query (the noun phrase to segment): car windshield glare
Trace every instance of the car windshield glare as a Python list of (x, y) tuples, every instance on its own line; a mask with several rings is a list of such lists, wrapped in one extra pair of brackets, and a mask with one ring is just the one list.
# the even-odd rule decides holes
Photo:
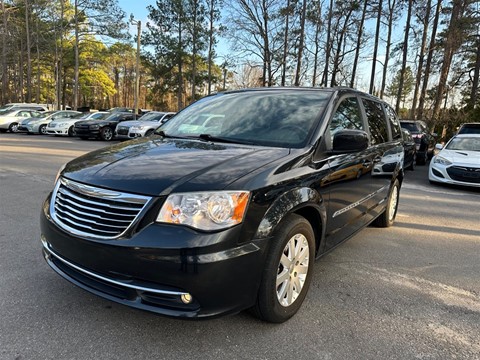
[(214, 138), (230, 142), (246, 143), (272, 147), (301, 148), (305, 146), (330, 98), (332, 93), (317, 91), (303, 91), (291, 90), (274, 91), (238, 92), (214, 95), (200, 100), (183, 110), (168, 122), (160, 127), (157, 131), (172, 137), (200, 137), (206, 139), (208, 134), (214, 142)]
[(461, 138), (457, 137), (452, 139), (446, 147), (446, 149), (450, 150), (465, 151), (480, 151), (480, 137), (463, 137)]
[(166, 113), (147, 113), (138, 119), (138, 120), (143, 121), (157, 121), (161, 119), (165, 114)]
[(40, 114), (35, 117), (39, 118), (45, 118), (55, 113), (55, 111), (45, 111), (47, 112), (39, 113)]

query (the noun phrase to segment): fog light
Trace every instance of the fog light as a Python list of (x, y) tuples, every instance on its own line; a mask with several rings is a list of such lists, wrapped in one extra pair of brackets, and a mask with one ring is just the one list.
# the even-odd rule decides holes
[(191, 295), (187, 293), (181, 295), (181, 299), (183, 303), (188, 304), (192, 302), (192, 300), (193, 300)]

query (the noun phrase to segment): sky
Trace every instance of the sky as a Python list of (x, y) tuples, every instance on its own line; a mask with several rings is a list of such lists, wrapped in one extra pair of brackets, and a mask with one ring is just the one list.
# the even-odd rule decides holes
[(119, 6), (126, 12), (128, 19), (132, 13), (135, 19), (141, 20), (143, 23), (147, 21), (148, 12), (147, 9), (147, 5), (156, 5), (156, 0), (118, 0)]

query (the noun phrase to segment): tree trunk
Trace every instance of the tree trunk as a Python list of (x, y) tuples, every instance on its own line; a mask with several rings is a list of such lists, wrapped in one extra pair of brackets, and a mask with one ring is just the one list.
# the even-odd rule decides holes
[(419, 100), (419, 103), (417, 115), (417, 119), (423, 120), (424, 115), (425, 99), (427, 90), (432, 60), (436, 42), (436, 34), (440, 16), (441, 10), (442, 1), (438, 0), (435, 15), (434, 21), (430, 38), (430, 44), (428, 50), (428, 54), (426, 62), (423, 81), (422, 88)]
[(36, 97), (36, 103), (40, 103), (41, 102), (40, 97), (41, 83), (40, 85), (41, 79), (41, 75), (40, 58), (39, 37), (39, 20), (37, 15), (36, 20), (36, 59), (37, 63), (36, 82), (36, 94), (35, 99)]
[(74, 17), (75, 31), (74, 29), (75, 34), (74, 49), (75, 54), (74, 55), (75, 59), (74, 72), (74, 79), (73, 98), (73, 102), (72, 106), (74, 110), (77, 110), (78, 106), (79, 81), (79, 22), (78, 0), (74, 0)]
[(472, 86), (470, 94), (470, 100), (468, 105), (473, 109), (477, 103), (479, 86), (480, 68), (480, 36), (477, 36), (477, 42), (476, 59), (473, 78), (472, 81)]
[(429, 23), (431, 8), (431, 0), (428, 0), (426, 7), (426, 11), (424, 15), (423, 24), (423, 29), (422, 40), (418, 62), (417, 67), (416, 81), (415, 84), (414, 93), (410, 115), (410, 119), (416, 119), (416, 109), (420, 85), (423, 71), (423, 65), (424, 61)]
[[(4, 104), (8, 102), (8, 98), (7, 93), (8, 89), (7, 62), (7, 48), (6, 31), (4, 30), (2, 33), (2, 86), (1, 103)], [(1, 0), (2, 17), (3, 23), (3, 28), (7, 29), (8, 24), (6, 11), (5, 8), (4, 0)]]
[(283, 46), (282, 65), (282, 69), (281, 86), (285, 86), (286, 82), (286, 76), (287, 60), (288, 46), (289, 24), (291, 0), (287, 0), (287, 7), (285, 21), (284, 42)]
[(210, 0), (209, 6), (210, 4), (209, 20), (210, 24), (209, 31), (209, 36), (208, 59), (208, 95), (212, 94), (211, 93), (212, 81), (212, 67), (214, 52), (213, 48), (214, 44), (214, 10), (215, 0)]
[(374, 44), (374, 47), (372, 59), (372, 64), (371, 75), (369, 91), (370, 94), (373, 94), (374, 90), (375, 75), (377, 58), (378, 48), (379, 39), (380, 35), (380, 29), (382, 10), (382, 0), (379, 0), (377, 16), (376, 28)]
[(464, 9), (464, 0), (453, 0), (452, 5), (452, 11), (448, 28), (445, 37), (444, 54), (436, 96), (432, 116), (433, 120), (439, 120), (440, 111), (444, 96), (446, 96), (448, 76), (453, 57), (455, 53), (461, 45), (461, 26), (460, 22)]
[(356, 49), (355, 53), (351, 79), (350, 83), (350, 87), (353, 88), (355, 87), (355, 83), (356, 73), (361, 46), (363, 34), (363, 29), (367, 10), (368, 0), (364, 0), (364, 4), (363, 9), (361, 20), (359, 26)]
[(382, 80), (380, 92), (379, 97), (383, 99), (385, 91), (386, 84), (386, 80), (390, 55), (391, 42), (393, 26), (394, 13), (396, 5), (396, 0), (392, 2), (389, 1), (389, 20), (387, 34), (386, 48), (385, 55), (385, 59), (383, 65), (382, 76)]
[[(332, 73), (330, 86), (333, 87), (338, 85), (336, 81), (336, 75), (339, 70), (341, 62), (340, 59), (344, 57), (344, 53), (342, 53), (342, 47), (344, 47), (344, 41), (346, 34), (348, 30), (348, 23), (351, 16), (354, 10), (353, 6), (351, 6), (347, 14), (344, 18), (344, 22), (340, 33), (340, 37), (338, 41), (337, 48), (335, 52), (335, 57), (334, 57)], [(340, 17), (339, 19), (338, 21), (340, 21)]]
[(328, 85), (328, 70), (330, 58), (331, 48), (331, 32), (332, 16), (333, 12), (334, 0), (330, 0), (329, 11), (327, 30), (327, 40), (326, 47), (325, 60), (325, 64), (324, 71), (322, 77), (322, 82), (325, 87), (329, 86)]
[(26, 42), (27, 64), (26, 89), (25, 94), (26, 102), (30, 103), (32, 98), (31, 93), (31, 79), (32, 75), (31, 52), (31, 48), (30, 29), (29, 8), (29, 4), (28, 0), (24, 0), (25, 2), (25, 22)]
[(316, 87), (317, 72), (319, 53), (320, 50), (319, 37), (321, 29), (321, 0), (319, 0), (318, 3), (318, 14), (316, 22), (315, 37), (315, 42), (314, 61), (314, 65), (312, 81), (312, 87)]
[(196, 72), (197, 40), (197, 27), (198, 5), (198, 0), (194, 0), (193, 18), (192, 45), (192, 68), (191, 83), (192, 81), (191, 88), (191, 102), (195, 102), (196, 92)]
[(413, 4), (413, 0), (409, 0), (408, 3), (407, 17), (406, 22), (404, 34), (403, 51), (402, 61), (402, 65), (400, 74), (399, 85), (397, 95), (395, 110), (397, 114), (399, 113), (401, 100), (402, 98), (403, 86), (408, 54), (408, 40), (410, 28), (411, 16)]
[(183, 63), (182, 53), (183, 49), (182, 36), (182, 31), (183, 13), (178, 15), (178, 19), (179, 23), (178, 30), (178, 43), (177, 54), (178, 76), (178, 82), (177, 87), (178, 85), (177, 96), (177, 111), (182, 110), (183, 106), (183, 76), (182, 71), (183, 71), (182, 67)]
[(264, 30), (264, 34), (263, 38), (264, 44), (264, 78), (263, 83), (269, 87), (272, 86), (272, 72), (271, 63), (272, 55), (270, 50), (269, 37), (269, 19), (267, 1), (263, 0), (262, 3), (262, 10)]
[(307, 0), (303, 0), (302, 13), (301, 17), (300, 32), (300, 39), (298, 53), (297, 61), (297, 65), (295, 79), (295, 86), (300, 86), (301, 69), (302, 63), (303, 52), (305, 33), (305, 24), (306, 14)]

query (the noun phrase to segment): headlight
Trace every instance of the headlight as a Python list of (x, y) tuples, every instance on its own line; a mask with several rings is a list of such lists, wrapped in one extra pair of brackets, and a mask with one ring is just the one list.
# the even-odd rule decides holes
[(90, 129), (94, 130), (99, 129), (99, 125), (90, 125), (89, 128)]
[(436, 163), (444, 165), (451, 165), (452, 163), (452, 162), (445, 158), (437, 155), (434, 160), (434, 163)]
[(69, 125), (69, 123), (65, 122), (64, 123), (60, 123), (56, 126), (60, 127), (64, 127)]
[(220, 191), (218, 192), (186, 193), (173, 194), (169, 196), (162, 207), (156, 220), (158, 222), (185, 225), (202, 230), (218, 230), (233, 226), (242, 222), (247, 206), (250, 192), (246, 191)]

